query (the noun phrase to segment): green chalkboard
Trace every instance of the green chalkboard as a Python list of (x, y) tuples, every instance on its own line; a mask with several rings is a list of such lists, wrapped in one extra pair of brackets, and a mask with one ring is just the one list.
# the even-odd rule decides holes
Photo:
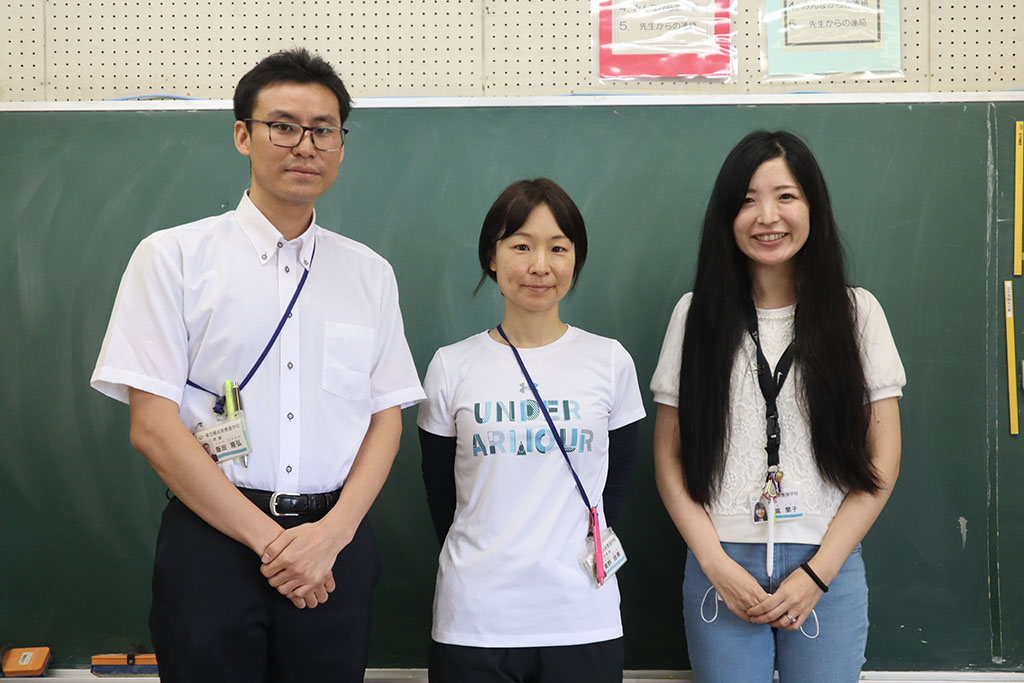
[[(903, 401), (903, 468), (897, 491), (864, 545), (871, 593), (868, 669), (1024, 668), (1024, 520), (1017, 492), (1024, 490), (1024, 446), (1008, 434), (1001, 281), (1011, 276), (1013, 121), (1024, 118), (1024, 102), (972, 103), (362, 109), (354, 113), (339, 181), (318, 205), (318, 222), (368, 244), (394, 263), (409, 340), (421, 372), (436, 348), (493, 325), (503, 308), (493, 287), (471, 298), (478, 275), (475, 248), (480, 222), (496, 194), (514, 178), (548, 176), (560, 182), (580, 204), (590, 231), (590, 255), (577, 290), (563, 306), (566, 321), (619, 340), (632, 352), (644, 386), (651, 375), (671, 308), (691, 284), (700, 219), (716, 170), (730, 147), (750, 129), (786, 127), (807, 138), (826, 171), (856, 283), (874, 291), (886, 310), (910, 380)], [(165, 490), (127, 440), (127, 409), (89, 389), (88, 383), (121, 273), (137, 241), (155, 230), (234, 208), (248, 181), (247, 163), (231, 145), (232, 116), (226, 111), (0, 113), (0, 205), (4, 214), (0, 252), (0, 413), (4, 427), (0, 451), (0, 643), (52, 646), (57, 667), (83, 666), (91, 653), (146, 646), (151, 559)], [(371, 514), (383, 548), (385, 570), (377, 592), (371, 666), (425, 666), (437, 552), (420, 479), (412, 409), (395, 470)], [(683, 547), (655, 493), (650, 455), (652, 418), (645, 427), (621, 533), (631, 558), (621, 577), (628, 668), (681, 669), (687, 666), (680, 605)]]

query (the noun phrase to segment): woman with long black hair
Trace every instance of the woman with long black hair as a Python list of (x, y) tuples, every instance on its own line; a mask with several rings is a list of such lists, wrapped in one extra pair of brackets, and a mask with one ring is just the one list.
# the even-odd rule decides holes
[[(863, 665), (867, 633), (867, 586), (859, 544), (883, 508), (898, 476), (901, 449), (898, 403), (906, 377), (881, 306), (868, 291), (847, 285), (842, 251), (824, 177), (809, 147), (791, 133), (758, 131), (748, 135), (731, 150), (719, 173), (706, 211), (693, 291), (683, 296), (673, 312), (652, 384), (658, 408), (654, 443), (657, 483), (664, 503), (688, 547), (683, 592), (687, 647), (697, 681), (768, 683), (777, 668), (782, 683), (855, 682)], [(756, 506), (767, 510), (762, 522)]]

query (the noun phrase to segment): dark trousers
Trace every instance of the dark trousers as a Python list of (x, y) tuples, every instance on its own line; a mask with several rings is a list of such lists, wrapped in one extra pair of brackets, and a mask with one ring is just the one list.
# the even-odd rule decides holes
[(459, 646), (432, 642), (429, 655), (429, 683), (571, 683), (575, 682), (598, 683), (621, 683), (623, 679), (623, 647), (622, 638), (580, 645), (543, 647), (494, 648)]
[[(367, 519), (361, 523), (351, 543), (339, 554), (332, 571), (337, 585), (327, 602), (312, 609), (299, 609), (272, 587), (260, 572), (261, 559), (248, 548), (213, 529), (176, 498), (167, 504), (157, 541), (150, 626), (162, 681), (196, 683), (282, 683), (318, 681), (363, 682), (369, 641), (371, 593), (379, 575), (380, 563), (376, 541)], [(310, 521), (301, 517), (277, 518), (286, 529)]]

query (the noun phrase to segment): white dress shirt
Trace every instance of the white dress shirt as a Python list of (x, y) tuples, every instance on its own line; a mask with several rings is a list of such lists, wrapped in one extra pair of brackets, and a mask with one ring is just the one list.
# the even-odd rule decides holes
[(277, 340), (241, 394), (252, 450), (246, 468), (239, 459), (221, 466), (234, 485), (265, 490), (309, 493), (333, 490), (344, 484), (373, 413), (395, 406), (408, 407), (424, 398), (403, 330), (396, 282), (389, 263), (366, 246), (316, 225), (316, 219), (300, 237), (287, 242), (245, 194), (235, 211), (154, 233), (139, 244), (123, 276), (91, 383), (96, 390), (126, 403), (130, 386), (177, 402), (180, 416), (187, 429), (215, 424), (214, 396), (185, 384), (188, 380), (220, 394), (225, 380), (241, 383), (261, 354), (285, 312), (306, 267), (310, 268), (306, 283)]

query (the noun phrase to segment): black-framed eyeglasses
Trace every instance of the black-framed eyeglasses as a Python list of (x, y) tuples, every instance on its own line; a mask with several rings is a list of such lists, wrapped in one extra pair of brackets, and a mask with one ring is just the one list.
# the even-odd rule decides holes
[(345, 127), (321, 126), (306, 126), (292, 122), (259, 120), (246, 117), (245, 122), (260, 123), (268, 126), (269, 140), (273, 145), (286, 148), (295, 148), (300, 144), (307, 131), (309, 131), (314, 148), (320, 151), (329, 152), (339, 151), (344, 145), (345, 136), (350, 132)]

